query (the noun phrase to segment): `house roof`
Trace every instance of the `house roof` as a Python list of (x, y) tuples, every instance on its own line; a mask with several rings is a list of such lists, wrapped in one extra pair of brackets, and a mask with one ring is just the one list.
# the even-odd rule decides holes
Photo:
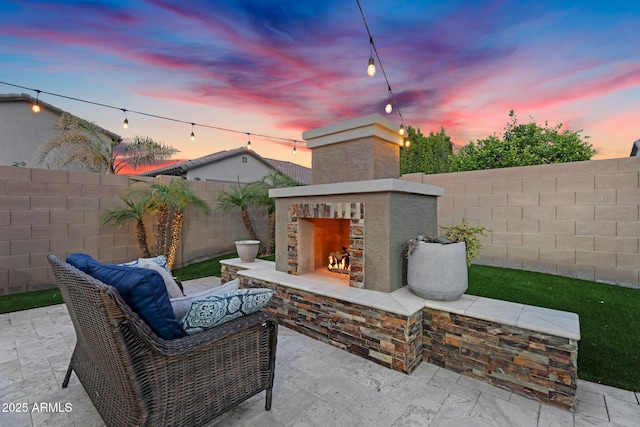
[(177, 163), (164, 167), (148, 171), (140, 174), (142, 176), (148, 176), (167, 175), (180, 176), (192, 169), (220, 161), (240, 155), (250, 155), (259, 161), (285, 175), (290, 177), (300, 184), (305, 185), (310, 185), (311, 181), (311, 169), (306, 167), (286, 161), (264, 158), (254, 151), (244, 147), (240, 147), (235, 149), (223, 151), (211, 154), (195, 159)]
[[(29, 104), (33, 104), (36, 102), (36, 98), (24, 93), (18, 94), (12, 93), (7, 94), (0, 94), (0, 102), (28, 102)], [(60, 116), (64, 113), (66, 113), (72, 116), (78, 117), (50, 104), (39, 99), (38, 100), (38, 104), (42, 108), (44, 108)], [(103, 130), (111, 139), (118, 141), (122, 141), (122, 137), (119, 135), (98, 126), (98, 128)]]

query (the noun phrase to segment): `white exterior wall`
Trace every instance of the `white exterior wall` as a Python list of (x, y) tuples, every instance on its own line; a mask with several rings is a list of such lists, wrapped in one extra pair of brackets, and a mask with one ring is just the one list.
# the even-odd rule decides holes
[(194, 168), (188, 171), (187, 176), (187, 180), (194, 180), (198, 178), (203, 181), (224, 181), (231, 182), (250, 183), (259, 180), (271, 172), (272, 168), (249, 154), (239, 154), (239, 155)]

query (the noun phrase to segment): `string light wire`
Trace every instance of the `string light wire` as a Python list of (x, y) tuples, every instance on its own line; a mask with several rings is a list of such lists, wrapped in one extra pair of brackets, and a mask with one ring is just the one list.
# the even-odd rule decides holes
[(36, 92), (39, 96), (40, 93), (79, 102), (90, 104), (106, 108), (123, 111), (130, 114), (132, 113), (162, 120), (192, 125), (207, 128), (228, 132), (255, 136), (270, 139), (285, 141), (305, 142), (301, 140), (293, 140), (290, 138), (280, 137), (243, 131), (217, 126), (193, 122), (139, 111), (127, 109), (93, 101), (78, 98), (51, 92), (31, 88), (2, 81), (0, 81), (1, 84)]
[[(383, 75), (386, 82), (393, 106), (396, 110), (399, 116), (401, 123), (400, 129), (403, 132), (405, 128), (404, 124), (404, 120), (397, 102), (392, 90), (390, 84), (379, 55), (374, 41), (367, 22), (361, 5), (359, 0), (356, 0), (357, 4), (363, 20), (369, 39), (377, 60), (380, 69)], [(405, 135), (402, 132), (401, 135)]]

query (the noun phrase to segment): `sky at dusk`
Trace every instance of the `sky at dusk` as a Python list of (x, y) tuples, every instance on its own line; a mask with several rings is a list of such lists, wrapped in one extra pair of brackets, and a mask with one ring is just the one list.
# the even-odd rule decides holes
[[(193, 158), (246, 145), (248, 133), (281, 137), (286, 141), (251, 136), (252, 147), (262, 156), (310, 165), (310, 154), (301, 143), (294, 157), (292, 139), (301, 140), (303, 131), (376, 112), (385, 115), (384, 107), (390, 97), (381, 70), (372, 78), (365, 74), (371, 46), (356, 0), (167, 1), (163, 0), (53, 1), (5, 0), (0, 3), (0, 81), (189, 122), (179, 123), (128, 113), (129, 130), (122, 129), (124, 112), (42, 94), (40, 99), (128, 138), (146, 135), (177, 148), (181, 159)], [(424, 134), (444, 128), (458, 146), (502, 131), (512, 108), (522, 123), (534, 118), (538, 123), (562, 124), (587, 136), (598, 152), (595, 158), (628, 157), (633, 141), (640, 138), (640, 0), (591, 0), (490, 1), (360, 0), (362, 8), (405, 124), (421, 129)], [(195, 125), (196, 141), (190, 141), (191, 122), (239, 131), (233, 133)], [(36, 93), (0, 84), (0, 93)], [(396, 110), (386, 116), (400, 125)]]

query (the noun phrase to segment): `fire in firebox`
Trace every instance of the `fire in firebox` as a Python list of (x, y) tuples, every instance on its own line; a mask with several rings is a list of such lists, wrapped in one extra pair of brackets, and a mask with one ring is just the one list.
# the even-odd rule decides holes
[(349, 274), (350, 270), (349, 256), (349, 252), (347, 248), (343, 246), (341, 253), (335, 252), (331, 252), (328, 257), (329, 261), (328, 267), (329, 271), (339, 273), (345, 274)]

